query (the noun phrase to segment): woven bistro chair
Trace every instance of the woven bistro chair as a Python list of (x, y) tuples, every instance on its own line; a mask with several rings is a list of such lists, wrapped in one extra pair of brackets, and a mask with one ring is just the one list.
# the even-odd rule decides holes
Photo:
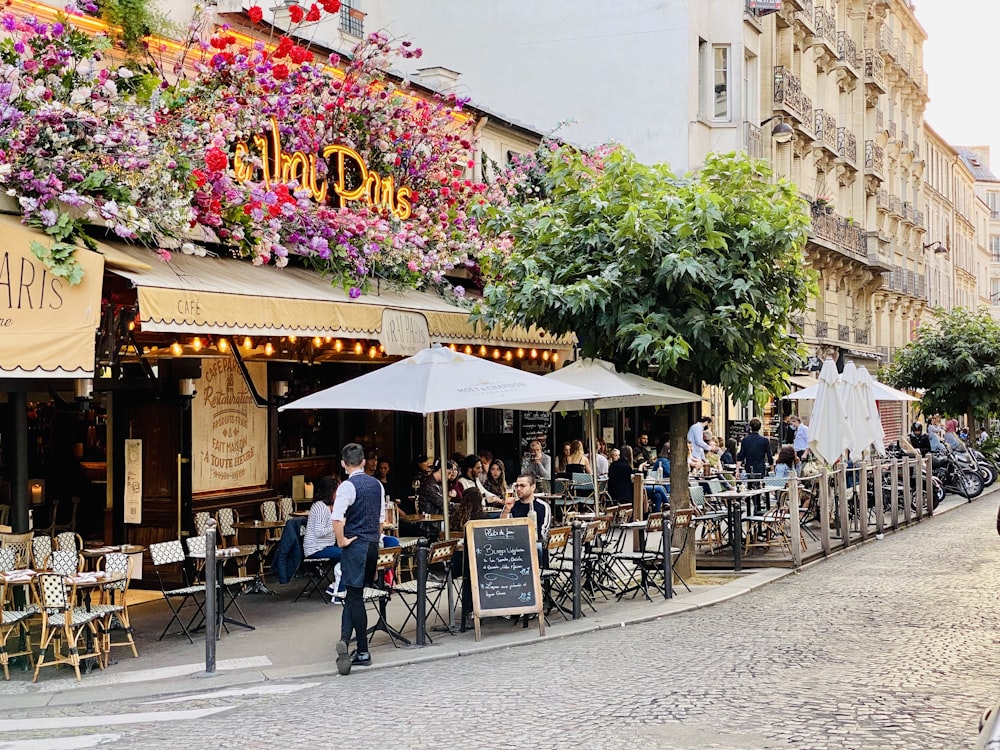
[(227, 546), (239, 548), (239, 554), (236, 558), (239, 576), (243, 577), (247, 575), (247, 560), (258, 552), (258, 544), (240, 544), (238, 540), (238, 529), (233, 525), (239, 521), (239, 514), (234, 508), (219, 508), (216, 514), (216, 520), (218, 524), (218, 533), (220, 541)]
[[(96, 658), (99, 666), (105, 669), (101, 651), (101, 639), (96, 625), (103, 615), (72, 604), (76, 599), (76, 586), (67, 585), (65, 577), (58, 573), (39, 573), (34, 580), (36, 596), (41, 610), (42, 625), (39, 646), (39, 654), (32, 681), (36, 683), (41, 666), (54, 666), (60, 664), (70, 664), (74, 669), (77, 681), (81, 681), (80, 658)], [(45, 654), (52, 645), (52, 657), (47, 660)], [(85, 645), (81, 654), (81, 641)]]
[(0, 549), (5, 548), (14, 550), (16, 558), (14, 569), (27, 568), (31, 560), (31, 546), (33, 535), (32, 531), (21, 534), (0, 534)]
[[(225, 606), (223, 614), (228, 611), (234, 605), (243, 621), (247, 622), (246, 617), (236, 598), (243, 594), (249, 584), (255, 580), (253, 576), (245, 575), (236, 576), (225, 576), (222, 581), (216, 581), (217, 585), (221, 585), (228, 596), (228, 602)], [(186, 539), (188, 553), (202, 564), (198, 567), (198, 571), (203, 577), (206, 549), (206, 540), (204, 536), (193, 536)]]
[(50, 558), (50, 567), (52, 571), (65, 576), (73, 576), (80, 572), (82, 568), (83, 558), (75, 549), (56, 549), (52, 551)]
[[(205, 585), (193, 584), (187, 581), (187, 573), (184, 567), (186, 559), (181, 541), (178, 539), (149, 545), (149, 551), (162, 595), (172, 614), (170, 619), (157, 640), (162, 640), (167, 633), (172, 623), (176, 621), (184, 634), (193, 645), (193, 641), (189, 629), (199, 615), (204, 619), (204, 610), (203, 603), (205, 592)], [(166, 576), (160, 571), (166, 567), (180, 563), (181, 572), (185, 580), (183, 586), (167, 588), (165, 581)], [(189, 601), (195, 606), (197, 610), (186, 626), (180, 618), (180, 613)]]
[[(13, 592), (9, 590), (7, 582), (0, 585), (0, 664), (3, 668), (5, 681), (10, 679), (9, 668), (9, 659), (14, 657), (27, 656), (32, 667), (35, 667), (34, 651), (31, 644), (31, 637), (28, 625), (28, 620), (37, 614), (37, 608), (17, 609), (12, 608)], [(12, 634), (16, 634), (16, 642), (20, 644), (19, 650), (8, 651), (7, 644)], [(11, 587), (20, 584), (10, 584)]]
[(363, 598), (365, 605), (372, 604), (377, 620), (368, 630), (369, 642), (376, 631), (385, 632), (389, 637), (394, 647), (399, 648), (398, 640), (409, 646), (410, 642), (400, 632), (389, 625), (387, 618), (387, 604), (392, 591), (384, 584), (385, 574), (388, 570), (396, 571), (402, 547), (392, 547), (379, 549), (376, 564), (376, 576), (375, 581), (364, 587)]
[(31, 541), (31, 564), (34, 569), (39, 570), (44, 570), (48, 568), (53, 548), (53, 538), (47, 535), (39, 535), (33, 537)]
[[(102, 650), (107, 657), (112, 647), (129, 646), (134, 657), (138, 657), (128, 610), (127, 595), (132, 573), (132, 561), (128, 555), (123, 553), (109, 553), (104, 558), (104, 569), (107, 574), (124, 576), (122, 580), (101, 585), (101, 601), (92, 606), (92, 610), (102, 615), (101, 633), (102, 637)], [(116, 618), (124, 633), (125, 640), (111, 641), (111, 629)]]
[[(430, 546), (428, 557), (428, 570), (432, 567), (443, 567), (446, 573), (451, 563), (459, 543), (459, 539), (451, 539), (437, 542)], [(428, 577), (426, 584), (426, 599), (429, 606), (425, 613), (428, 618), (432, 613), (436, 614), (442, 623), (448, 624), (449, 619), (439, 608), (441, 597), (446, 591), (449, 584), (446, 575), (441, 581)], [(393, 582), (392, 591), (399, 594), (401, 600), (409, 612), (399, 630), (404, 631), (411, 619), (416, 620), (418, 581), (415, 579), (404, 582)]]

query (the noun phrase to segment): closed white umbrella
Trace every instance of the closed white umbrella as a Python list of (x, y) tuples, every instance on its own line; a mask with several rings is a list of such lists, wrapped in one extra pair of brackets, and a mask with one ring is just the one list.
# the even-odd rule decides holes
[(850, 447), (854, 439), (836, 365), (832, 359), (827, 359), (821, 369), (809, 433), (809, 449), (831, 464), (838, 460), (846, 449)]
[[(891, 387), (878, 381), (872, 380), (872, 388), (875, 401), (916, 401), (920, 399), (904, 392)], [(783, 398), (791, 400), (815, 400), (819, 387), (818, 383), (807, 388), (793, 392)]]
[(864, 451), (871, 450), (872, 445), (876, 443), (880, 453), (885, 448), (882, 444), (884, 438), (871, 384), (871, 379), (866, 370), (857, 368), (853, 362), (847, 362), (841, 377), (844, 400), (852, 433), (852, 440), (849, 446), (852, 458), (859, 459)]
[(857, 369), (861, 384), (861, 391), (866, 410), (869, 415), (867, 425), (870, 431), (869, 441), (875, 454), (881, 455), (885, 453), (885, 437), (881, 419), (881, 415), (878, 409), (874, 386), (875, 382), (866, 368), (862, 367)]

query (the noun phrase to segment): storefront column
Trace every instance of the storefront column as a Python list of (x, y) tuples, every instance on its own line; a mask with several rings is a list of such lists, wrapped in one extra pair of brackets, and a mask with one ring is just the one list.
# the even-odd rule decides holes
[(9, 392), (9, 399), (14, 447), (11, 482), (11, 496), (12, 504), (10, 521), (13, 533), (26, 533), (29, 529), (28, 454), (27, 409), (27, 394), (23, 391)]

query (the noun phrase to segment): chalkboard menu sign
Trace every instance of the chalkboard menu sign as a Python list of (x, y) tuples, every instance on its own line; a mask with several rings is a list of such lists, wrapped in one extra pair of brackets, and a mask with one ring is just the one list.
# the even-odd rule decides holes
[(504, 616), (537, 613), (539, 632), (544, 635), (543, 603), (536, 540), (536, 521), (528, 517), (471, 521), (466, 526), (466, 549), (469, 556), (473, 601), (476, 640), (481, 639), (480, 618), (488, 616)]
[(730, 420), (728, 424), (727, 437), (739, 441), (749, 433), (749, 420)]
[(520, 448), (522, 456), (529, 452), (528, 446), (532, 440), (539, 440), (543, 447), (543, 452), (551, 455), (551, 450), (548, 444), (548, 437), (552, 423), (552, 413), (544, 411), (522, 411), (521, 416)]

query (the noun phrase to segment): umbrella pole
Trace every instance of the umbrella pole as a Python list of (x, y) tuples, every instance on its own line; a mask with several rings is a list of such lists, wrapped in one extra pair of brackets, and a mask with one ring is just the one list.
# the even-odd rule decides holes
[[(447, 416), (445, 412), (438, 412), (437, 418), (438, 422), (438, 452), (441, 469), (441, 476), (443, 499), (444, 539), (448, 540), (450, 527), (449, 510), (450, 501), (447, 474), (448, 460), (444, 455), (446, 448), (446, 434)], [(448, 626), (450, 631), (454, 631), (455, 626), (454, 601), (454, 593), (449, 576), (447, 589), (449, 612), (449, 621)]]
[(589, 444), (591, 469), (594, 495), (594, 512), (596, 518), (600, 513), (600, 502), (598, 484), (598, 477), (596, 457), (596, 424), (595, 403), (592, 398), (586, 401), (589, 419)]

